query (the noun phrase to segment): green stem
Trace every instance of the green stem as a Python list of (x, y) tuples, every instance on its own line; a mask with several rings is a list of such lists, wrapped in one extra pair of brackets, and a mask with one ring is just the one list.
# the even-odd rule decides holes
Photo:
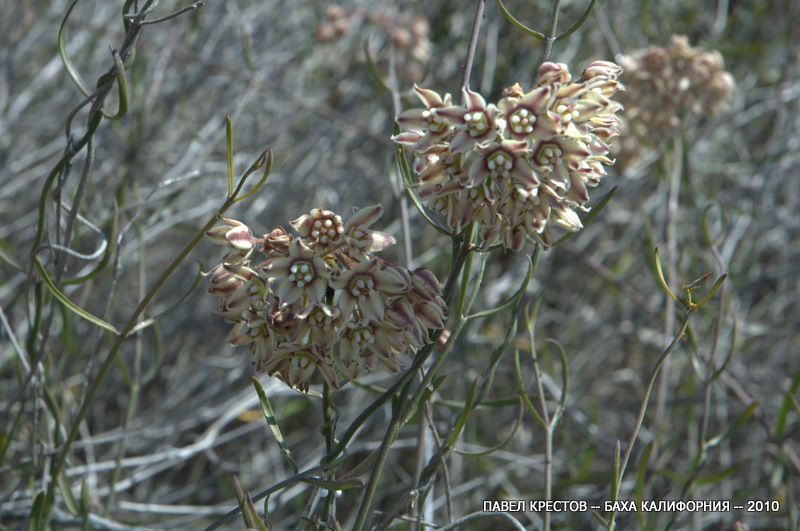
[[(409, 408), (416, 400), (406, 402), (410, 391), (410, 380), (431, 354), (438, 339), (441, 335), (442, 330), (437, 330), (433, 335), (431, 343), (422, 348), (416, 357), (414, 363), (400, 380), (369, 407), (371, 407), (379, 400), (383, 399), (390, 392), (389, 396), (393, 396), (395, 389), (402, 388), (397, 404), (407, 405), (397, 409), (385, 434), (360, 506), (354, 527), (354, 531), (362, 531), (368, 520), (370, 507), (376, 491), (386, 459), (393, 443), (397, 437)], [(453, 261), (453, 266), (443, 291), (444, 300), (449, 303), (455, 291), (455, 286), (467, 258), (471, 252), (471, 243), (466, 234)], [(434, 364), (422, 380), (415, 394), (417, 400), (430, 381), (432, 374), (441, 364), (440, 360), (444, 358), (444, 353)], [(445, 352), (451, 346), (467, 322), (457, 315), (458, 323), (445, 344)]]
[[(688, 312), (680, 329), (668, 346), (663, 352), (658, 360), (648, 383), (641, 405), (634, 429), (628, 441), (624, 456), (621, 463), (615, 484), (618, 489), (622, 482), (623, 476), (644, 419), (650, 396), (654, 387), (661, 368), (664, 363), (677, 345), (678, 341), (682, 338), (688, 327), (690, 314)], [(608, 531), (612, 531), (615, 527), (615, 512), (612, 510), (607, 527)], [(610, 498), (614, 500), (618, 499), (618, 492), (614, 492)]]
[[(326, 453), (331, 453), (335, 444), (335, 430), (334, 409), (329, 385), (325, 383), (323, 389), (322, 411), (323, 413), (323, 435), (325, 439)], [(323, 525), (330, 525), (330, 521), (331, 517), (335, 517), (335, 491), (329, 488), (324, 503), (321, 518)], [(326, 476), (329, 480), (335, 479), (335, 471), (331, 470)]]
[(553, 7), (551, 13), (549, 32), (545, 39), (545, 45), (543, 51), (542, 59), (540, 63), (548, 62), (551, 58), (553, 45), (557, 38), (557, 28), (560, 5), (560, 0), (553, 0)]
[[(412, 364), (398, 380), (360, 413), (353, 421), (339, 439), (333, 450), (326, 455), (322, 462), (326, 464), (331, 462), (344, 452), (349, 443), (363, 424), (369, 418), (399, 391), (414, 375), (423, 365), (431, 353), (443, 331), (439, 329), (432, 334), (431, 342), (420, 349), (416, 355)], [(447, 302), (451, 299), (455, 285), (469, 252), (469, 245), (463, 245), (458, 248), (453, 260), (453, 266), (443, 289), (443, 297)]]

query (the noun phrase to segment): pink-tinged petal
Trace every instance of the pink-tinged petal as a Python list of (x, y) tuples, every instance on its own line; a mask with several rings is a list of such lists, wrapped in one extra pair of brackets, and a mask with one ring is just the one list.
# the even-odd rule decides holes
[(282, 275), (284, 275), (288, 272), (289, 268), (294, 261), (294, 258), (284, 257), (277, 257), (270, 260), (265, 270), (268, 274), (268, 278), (273, 278)]
[(525, 236), (525, 232), (519, 227), (514, 227), (510, 235), (510, 246), (513, 251), (518, 252), (524, 247), (526, 239)]
[(344, 290), (350, 282), (353, 276), (353, 271), (346, 271), (335, 277), (331, 278), (330, 284), (333, 289), (340, 290)]
[(459, 125), (464, 123), (464, 115), (470, 111), (467, 107), (455, 105), (442, 108), (436, 109), (436, 116), (441, 118), (454, 125)]
[(234, 327), (228, 335), (227, 340), (228, 343), (236, 347), (251, 343), (253, 341), (253, 337), (248, 333), (249, 329), (246, 324), (242, 323)]
[(394, 135), (390, 138), (395, 142), (406, 145), (414, 146), (423, 139), (425, 135), (420, 131), (413, 130)]
[(233, 282), (235, 281), (227, 282), (220, 282), (222, 283), (213, 284), (208, 288), (208, 293), (218, 296), (225, 296), (235, 292), (240, 286), (240, 282)]
[(230, 244), (230, 245), (239, 250), (247, 251), (252, 249), (254, 244), (252, 235), (250, 229), (246, 226), (243, 225), (232, 228), (226, 232), (225, 237)]
[(380, 291), (393, 295), (403, 293), (409, 288), (407, 281), (400, 274), (393, 270), (387, 268), (387, 269), (375, 271), (373, 275), (376, 281), (376, 288)]
[(415, 84), (414, 86), (414, 90), (417, 95), (424, 105), (428, 108), (441, 107), (444, 102), (441, 96), (433, 90), (427, 89), (420, 87)]
[(557, 93), (557, 98), (553, 104), (557, 105), (564, 100), (568, 100), (576, 98), (585, 93), (586, 89), (582, 84), (574, 83), (560, 88)]
[(572, 209), (566, 208), (562, 210), (554, 209), (552, 215), (555, 222), (560, 226), (572, 232), (580, 230), (583, 226), (578, 216)]
[(511, 172), (512, 177), (514, 184), (525, 190), (530, 190), (539, 185), (539, 181), (533, 169), (527, 160), (517, 160), (515, 165)]
[(420, 291), (427, 294), (441, 294), (442, 290), (442, 286), (434, 274), (426, 268), (421, 267), (412, 271), (411, 276), (414, 287)]
[(579, 202), (583, 203), (588, 201), (589, 197), (587, 189), (581, 179), (574, 174), (571, 174), (571, 184), (569, 192), (569, 195)]
[(373, 291), (365, 300), (359, 300), (359, 307), (364, 318), (377, 322), (383, 321), (384, 315), (384, 305), (383, 298), (378, 293)]
[(238, 278), (245, 280), (251, 280), (255, 275), (255, 271), (249, 267), (241, 264), (233, 264), (225, 266), (225, 270), (229, 272)]
[(311, 261), (314, 271), (315, 276), (319, 279), (321, 279), (326, 282), (329, 280), (330, 274), (326, 264), (323, 259), (315, 255), (311, 257)]
[(445, 322), (445, 314), (442, 308), (430, 302), (421, 302), (415, 306), (415, 314), (420, 323), (427, 328), (435, 329), (444, 327)]
[(465, 130), (459, 130), (458, 132), (452, 140), (450, 146), (453, 153), (465, 152), (472, 148), (475, 142), (469, 135)]
[(313, 225), (314, 219), (310, 214), (305, 214), (290, 222), (290, 224), (300, 235), (304, 237), (308, 237), (311, 232), (311, 228)]
[(612, 62), (604, 61), (593, 61), (582, 73), (581, 77), (584, 79), (589, 79), (600, 76), (614, 78), (622, 73), (622, 68), (618, 65)]
[(338, 376), (336, 372), (334, 367), (327, 361), (323, 361), (317, 365), (318, 368), (323, 378), (328, 384), (330, 386), (335, 389), (339, 388), (341, 384), (338, 379)]
[(339, 298), (337, 304), (345, 320), (349, 320), (353, 312), (355, 305), (355, 300), (352, 295), (344, 291), (339, 293)]
[(305, 247), (299, 239), (294, 239), (289, 245), (289, 253), (291, 258), (295, 259), (302, 256), (304, 251)]
[(543, 112), (550, 98), (551, 92), (551, 86), (546, 86), (537, 87), (525, 94), (524, 96), (520, 101), (520, 106), (523, 106), (532, 110), (537, 114)]
[(276, 294), (283, 304), (292, 304), (301, 298), (303, 294), (303, 290), (287, 279), (280, 279), (276, 290)]
[(428, 123), (426, 119), (430, 113), (428, 110), (415, 108), (416, 109), (410, 109), (405, 111), (396, 117), (396, 121), (405, 128), (416, 128), (427, 129)]
[(224, 225), (218, 225), (209, 230), (205, 232), (206, 237), (207, 237), (214, 243), (218, 245), (228, 245), (229, 243), (225, 235), (232, 229), (228, 226)]
[(377, 352), (381, 358), (389, 359), (394, 357), (393, 355), (393, 351), (398, 350), (402, 343), (403, 342), (396, 337), (397, 334), (392, 331), (381, 329), (377, 329), (375, 335), (374, 334), (375, 340), (372, 350)]
[(528, 149), (528, 143), (523, 140), (504, 140), (502, 143), (502, 147), (507, 150), (516, 155), (523, 155), (527, 153)]
[(409, 303), (403, 300), (398, 300), (386, 309), (385, 315), (388, 322), (401, 329), (405, 329), (414, 326), (414, 314), (413, 309)]
[(305, 382), (305, 386), (313, 374), (316, 367), (311, 358), (302, 354), (296, 354), (291, 359), (289, 365), (288, 376), (289, 384), (293, 387), (301, 387)]
[(327, 283), (320, 279), (315, 279), (312, 283), (307, 289), (309, 298), (312, 302), (319, 303), (323, 301), (325, 297)]
[(475, 156), (470, 163), (468, 171), (468, 175), (469, 179), (465, 186), (473, 187), (484, 181), (490, 174), (490, 173), (486, 166), (486, 159), (482, 156)]
[(362, 353), (360, 357), (360, 364), (364, 371), (369, 373), (374, 371), (376, 367), (376, 361), (374, 355), (370, 353)]
[(385, 270), (390, 270), (395, 273), (401, 277), (404, 284), (409, 288), (411, 287), (411, 275), (409, 271), (404, 267), (397, 265), (391, 265), (387, 264), (382, 268)]
[(480, 94), (469, 89), (464, 89), (462, 93), (466, 106), (466, 107), (472, 111), (480, 111), (486, 108), (486, 101)]
[(381, 203), (371, 206), (362, 208), (354, 211), (346, 225), (347, 229), (345, 230), (355, 227), (368, 228), (382, 216), (383, 211)]
[(568, 83), (571, 79), (567, 65), (562, 63), (545, 62), (540, 67), (538, 71), (539, 83), (559, 83), (563, 84)]
[(377, 231), (370, 231), (369, 240), (370, 238), (370, 243), (367, 249), (368, 252), (380, 252), (396, 243), (396, 239), (389, 234)]
[(250, 300), (247, 288), (234, 291), (229, 297), (222, 299), (220, 309), (221, 307), (222, 312), (227, 312), (233, 314), (240, 313), (249, 308)]
[(387, 357), (381, 356), (379, 360), (384, 369), (388, 372), (392, 374), (397, 374), (400, 370), (402, 366), (399, 363), (395, 358), (391, 356)]
[(360, 368), (356, 360), (348, 356), (340, 355), (340, 369), (348, 379), (352, 380), (356, 380), (360, 375)]
[(216, 225), (206, 232), (206, 236), (214, 242), (214, 243), (222, 245), (228, 245), (228, 240), (226, 237), (227, 233), (233, 228), (242, 228), (240, 227), (248, 228), (245, 224), (237, 220), (223, 217), (221, 219), (223, 223)]

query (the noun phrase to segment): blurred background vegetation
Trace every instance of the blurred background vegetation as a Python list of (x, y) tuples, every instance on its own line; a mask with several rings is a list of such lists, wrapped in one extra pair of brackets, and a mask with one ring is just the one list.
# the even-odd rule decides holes
[[(233, 117), (238, 174), (268, 145), (275, 153), (273, 176), (260, 194), (228, 212), (263, 233), (319, 206), (347, 214), (351, 207), (384, 203), (383, 230), (400, 236), (400, 196), (394, 167), (392, 95), (384, 86), (397, 86), (403, 108), (418, 105), (410, 91), (414, 83), (457, 95), (474, 5), (455, 1), (347, 2), (217, 1), (143, 29), (127, 63), (128, 115), (96, 129), (91, 170), (81, 179), (86, 150), (77, 155), (48, 198), (48, 244), (57, 244), (53, 221), (59, 197), (64, 217), (77, 193), (83, 197), (70, 248), (89, 257), (62, 254), (65, 279), (89, 273), (107, 256), (100, 273), (86, 284), (61, 287), (74, 303), (113, 324), (123, 323), (158, 274), (225, 199), (225, 115)], [(662, 412), (648, 411), (620, 496), (630, 500), (639, 486), (645, 499), (779, 500), (780, 513), (697, 513), (617, 516), (618, 528), (733, 529), (797, 529), (800, 411), (800, 189), (796, 177), (800, 156), (800, 2), (721, 0), (715, 2), (602, 0), (577, 32), (554, 45), (553, 58), (577, 72), (594, 59), (610, 60), (644, 46), (667, 44), (672, 34), (687, 35), (693, 45), (720, 50), (737, 86), (728, 110), (687, 130), (675, 233), (674, 283), (688, 282), (707, 272), (729, 274), (725, 291), (691, 322), (690, 334), (673, 355)], [(158, 322), (127, 341), (90, 411), (65, 470), (76, 497), (85, 483), (93, 528), (204, 528), (236, 505), (229, 477), (233, 474), (254, 494), (291, 475), (257, 405), (248, 353), (225, 345), (227, 330), (197, 273), (220, 261), (219, 248), (203, 241), (144, 313)], [(50, 331), (32, 340), (28, 276), (42, 185), (67, 146), (64, 123), (83, 97), (67, 75), (58, 52), (57, 32), (71, 1), (0, 2), (0, 304), (4, 317), (0, 333), (0, 527), (23, 528), (49, 464), (110, 342), (98, 329), (49, 298), (44, 312)], [(557, 339), (567, 352), (571, 375), (566, 413), (555, 435), (554, 496), (558, 499), (608, 500), (615, 442), (629, 438), (654, 361), (671, 339), (664, 334), (664, 295), (652, 274), (653, 248), (663, 244), (670, 153), (666, 139), (656, 138), (614, 168), (593, 195), (594, 202), (616, 186), (614, 198), (593, 222), (566, 244), (545, 253), (528, 297), (542, 297), (536, 340)], [(426, 510), (435, 523), (447, 521), (449, 497), (454, 517), (481, 510), (483, 499), (543, 499), (542, 430), (527, 416), (506, 444), (488, 455), (447, 457), (449, 490), (439, 475)], [(492, 1), (487, 7), (470, 85), (495, 102), (505, 87), (534, 81), (542, 43), (513, 28)], [(109, 49), (123, 47), (122, 1), (78, 1), (65, 26), (66, 51), (90, 88), (114, 65)], [(445, 429), (511, 322), (503, 315), (470, 326), (446, 365), (447, 379), (432, 398), (431, 419)], [(472, 452), (489, 449), (512, 433), (518, 414), (512, 357), (506, 354), (488, 399), (471, 417), (456, 449)], [(302, 469), (317, 464), (324, 450), (319, 403), (263, 378), (282, 430)], [(405, 513), (417, 452), (418, 418), (404, 429), (392, 453), (374, 507)], [(512, 295), (528, 267), (524, 256), (498, 253), (490, 259), (481, 309)], [(446, 278), (450, 246), (411, 209), (413, 261)], [(274, 529), (295, 529), (308, 504), (311, 485), (299, 482), (269, 498)], [(368, 422), (351, 450), (351, 467), (379, 444), (389, 413), (388, 407)], [(343, 426), (375, 395), (369, 388), (350, 386), (334, 395)], [(528, 25), (544, 32), (552, 4), (507, 0), (506, 7)], [(580, 529), (599, 525), (588, 512), (553, 515), (555, 528)], [(558, 397), (561, 383), (557, 359), (543, 356), (545, 389)], [(718, 362), (733, 353), (721, 377), (706, 387), (703, 365), (715, 348)], [(361, 496), (356, 488), (339, 497), (339, 518), (346, 529)], [(584, 0), (563, 0), (559, 23), (566, 29), (587, 8)], [(82, 520), (59, 501), (53, 528), (79, 527)], [(31, 384), (21, 360), (35, 344), (43, 355)], [(708, 438), (724, 435), (700, 455), (697, 443), (705, 410)], [(163, 0), (149, 18), (164, 17), (189, 3)], [(72, 120), (73, 140), (85, 132), (86, 106)], [(466, 529), (503, 529), (503, 520), (467, 523)], [(526, 527), (541, 526), (539, 514), (516, 514)], [(393, 381), (387, 375), (365, 382), (385, 388)], [(515, 343), (525, 354), (530, 344), (521, 332)], [(107, 240), (117, 211), (116, 245)], [(401, 245), (384, 253), (401, 262)], [(105, 107), (118, 108), (115, 88)], [(522, 371), (532, 374), (526, 354)]]

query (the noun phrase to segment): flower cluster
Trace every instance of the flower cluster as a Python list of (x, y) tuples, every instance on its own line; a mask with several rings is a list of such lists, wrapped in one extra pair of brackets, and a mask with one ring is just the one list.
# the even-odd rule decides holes
[(487, 103), (481, 95), (468, 89), (463, 92), (463, 105), (454, 104), (449, 94), (442, 96), (431, 90), (415, 87), (415, 91), (425, 107), (406, 111), (396, 119), (404, 130), (392, 139), (414, 150), (418, 195), (443, 216), (451, 230), (457, 233), (473, 222), (478, 226), (481, 244), (485, 247), (500, 241), (507, 249), (520, 250), (529, 236), (547, 244), (550, 240), (550, 221), (570, 231), (578, 231), (582, 226), (575, 209), (585, 209), (589, 198), (587, 187), (596, 186), (606, 173), (604, 165), (610, 165), (608, 141), (618, 134), (618, 112), (622, 106), (611, 98), (622, 88), (617, 78), (621, 71), (617, 64), (599, 61), (586, 68), (579, 79), (573, 80), (566, 65), (547, 62), (540, 66), (537, 83), (527, 93), (517, 84), (505, 90), (498, 104)]
[(291, 386), (306, 392), (316, 372), (331, 386), (339, 387), (348, 380), (382, 368), (394, 373), (405, 365), (414, 351), (429, 341), (428, 330), (444, 327), (446, 310), (439, 282), (429, 270), (422, 268), (411, 271), (378, 258), (375, 254), (396, 242), (390, 235), (369, 228), (382, 214), (382, 208), (377, 205), (354, 211), (348, 222), (329, 210), (315, 209), (290, 223), (298, 235), (290, 234), (278, 227), (262, 237), (256, 237), (246, 225), (236, 220), (226, 219), (206, 233), (211, 240), (229, 248), (223, 262), (210, 270), (210, 292), (220, 299), (219, 314), (234, 325), (228, 341), (235, 346), (248, 345), (253, 355), (256, 369), (278, 377)]
[(625, 73), (621, 78), (630, 90), (631, 97), (623, 100), (626, 108), (626, 118), (632, 131), (638, 138), (651, 141), (674, 133), (678, 128), (717, 114), (728, 106), (735, 84), (732, 75), (725, 70), (721, 54), (715, 50), (708, 51), (690, 46), (687, 36), (673, 36), (669, 45), (665, 47), (652, 47), (636, 51), (623, 57), (622, 63)]
[[(393, 48), (401, 52), (404, 57), (398, 62), (401, 69), (413, 79), (420, 79), (424, 73), (424, 65), (430, 57), (430, 28), (426, 19), (418, 16), (410, 16), (393, 9), (383, 9), (372, 6), (368, 7), (351, 6), (345, 7), (334, 3), (327, 7), (324, 18), (315, 31), (316, 40), (322, 43), (346, 40), (348, 34), (354, 37), (362, 35), (368, 30), (374, 30), (377, 38), (391, 44)], [(360, 39), (352, 40), (351, 44), (360, 48), (364, 45)], [(359, 53), (353, 52), (347, 56), (355, 56)]]

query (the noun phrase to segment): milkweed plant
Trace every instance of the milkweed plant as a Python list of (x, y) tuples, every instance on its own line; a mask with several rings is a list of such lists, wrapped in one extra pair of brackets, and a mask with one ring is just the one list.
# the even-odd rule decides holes
[[(656, 425), (674, 385), (668, 377), (670, 356), (691, 333), (690, 322), (717, 294), (724, 301), (725, 264), (717, 248), (707, 209), (702, 232), (718, 271), (713, 283), (711, 273), (684, 284), (677, 222), (683, 166), (694, 134), (730, 107), (736, 85), (719, 52), (691, 47), (687, 38), (674, 36), (667, 47), (649, 47), (611, 60), (596, 58), (579, 70), (554, 60), (554, 45), (580, 29), (593, 11), (594, 0), (568, 30), (558, 34), (559, 1), (553, 3), (549, 28), (543, 32), (527, 27), (497, 0), (499, 19), (542, 46), (533, 82), (518, 81), (494, 96), (470, 87), (470, 77), (487, 5), (477, 1), (460, 80), (434, 87), (419, 67), (432, 57), (429, 22), (372, 9), (329, 6), (314, 36), (321, 45), (335, 46), (362, 27), (378, 27), (391, 54), (396, 48), (414, 60), (400, 82), (394, 55), (385, 80), (367, 45), (361, 58), (394, 101), (394, 133), (382, 139), (393, 151), (402, 195), (399, 224), (385, 218), (398, 209), (375, 202), (347, 205), (336, 213), (329, 204), (305, 204), (295, 219), (273, 220), (272, 228), (258, 231), (256, 221), (227, 213), (239, 204), (269, 192), (273, 152), (266, 148), (237, 180), (234, 175), (233, 121), (226, 120), (227, 188), (216, 210), (144, 294), (121, 329), (81, 308), (67, 295), (63, 262), (46, 260), (47, 198), (84, 148), (90, 165), (95, 132), (101, 121), (123, 118), (128, 104), (126, 69), (137, 38), (155, 4), (125, 2), (125, 47), (112, 53), (113, 67), (90, 91), (62, 46), (60, 50), (69, 74), (91, 103), (85, 136), (75, 138), (45, 182), (32, 257), (30, 294), (34, 331), (24, 348), (39, 360), (53, 319), (43, 309), (47, 297), (111, 335), (112, 342), (56, 447), (41, 493), (31, 505), (32, 528), (43, 529), (58, 515), (57, 492), (64, 493), (65, 465), (96, 395), (126, 340), (155, 323), (142, 317), (149, 303), (196, 246), (205, 240), (225, 249), (201, 272), (218, 316), (228, 328), (227, 342), (252, 365), (254, 392), (266, 418), (272, 438), (293, 475), (252, 496), (235, 477), (230, 481), (239, 506), (216, 518), (207, 529), (217, 529), (241, 515), (247, 529), (385, 529), (402, 523), (412, 529), (471, 529), (471, 523), (482, 519), (525, 530), (521, 514), (495, 509), (454, 515), (447, 461), (470, 426), (471, 415), (486, 405), (497, 373), (512, 375), (519, 417), (504, 446), (528, 417), (543, 437), (542, 466), (540, 499), (554, 501), (560, 469), (554, 458), (555, 431), (569, 408), (571, 356), (556, 339), (548, 339), (547, 364), (536, 331), (543, 294), (556, 287), (534, 282), (540, 261), (570, 248), (563, 245), (596, 219), (612, 200), (617, 186), (599, 197), (595, 189), (608, 180), (621, 187), (624, 176), (612, 170), (617, 154), (626, 161), (643, 158), (641, 150), (667, 146), (652, 175), (666, 182), (667, 211), (644, 222), (663, 228), (663, 247), (647, 249), (655, 284), (663, 295), (665, 320), (661, 354), (653, 361), (637, 415), (624, 443), (615, 444), (606, 497), (613, 501), (635, 495), (623, 481), (644, 426), (651, 395), (657, 389)], [(728, 306), (719, 305), (713, 343), (704, 357), (692, 336), (694, 363), (707, 400), (681, 494), (690, 495), (716, 446), (725, 437), (708, 434), (712, 387), (721, 378), (734, 351), (733, 341), (725, 359), (715, 357)], [(270, 378), (320, 411), (321, 454), (298, 463), (262, 383)], [(433, 419), (432, 405), (442, 389), (448, 360), (457, 357), (468, 327), (491, 320), (502, 324), (478, 366), (464, 375), (464, 396), (443, 399), (451, 409), (444, 428)], [(488, 308), (478, 309), (487, 289), (487, 270), (501, 260), (524, 264), (509, 297)], [(414, 474), (387, 486), (386, 465), (403, 429), (416, 424)], [(302, 483), (312, 486), (300, 522), (278, 522), (269, 515), (270, 496)], [(438, 246), (452, 250), (426, 268), (410, 263), (411, 233), (434, 228)], [(652, 436), (638, 464), (636, 495), (657, 493), (644, 483), (649, 460), (659, 452)], [(349, 387), (369, 394), (354, 416), (343, 417), (340, 408)], [(614, 509), (590, 511), (596, 525), (615, 530), (620, 515)], [(545, 507), (526, 516), (533, 524), (550, 531), (558, 515)], [(369, 445), (358, 439), (368, 425), (383, 432), (382, 439)], [(116, 116), (103, 107), (114, 85), (120, 102)], [(23, 355), (29, 381), (40, 385), (43, 377)], [(434, 507), (433, 489), (444, 488), (446, 507)], [(75, 509), (89, 523), (88, 494)], [(395, 246), (406, 248), (406, 262), (393, 261)], [(163, 23), (203, 4), (197, 4), (151, 23)], [(416, 211), (412, 219), (405, 207), (408, 201)], [(263, 513), (254, 503), (264, 499)]]

